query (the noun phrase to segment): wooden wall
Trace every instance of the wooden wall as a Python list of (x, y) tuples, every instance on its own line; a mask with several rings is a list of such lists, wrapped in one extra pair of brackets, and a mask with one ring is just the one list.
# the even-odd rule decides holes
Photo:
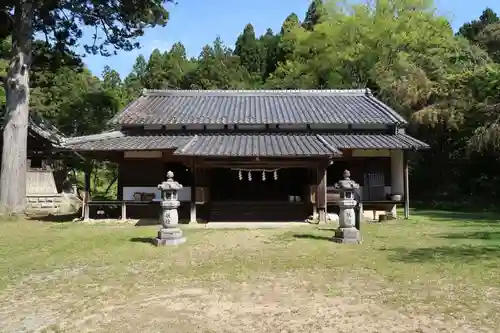
[(373, 157), (371, 158), (351, 158), (335, 160), (333, 164), (328, 167), (327, 182), (328, 186), (331, 186), (342, 178), (342, 174), (345, 169), (349, 170), (351, 174), (351, 178), (363, 187), (364, 183), (364, 173), (384, 173), (384, 182), (386, 186), (391, 186), (391, 162), (390, 157)]

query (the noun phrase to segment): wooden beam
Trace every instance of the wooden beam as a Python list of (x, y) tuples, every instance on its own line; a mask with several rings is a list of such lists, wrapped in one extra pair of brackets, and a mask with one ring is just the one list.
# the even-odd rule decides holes
[(263, 169), (284, 168), (300, 167), (307, 168), (311, 168), (317, 166), (319, 160), (308, 161), (292, 160), (270, 161), (213, 161), (201, 160), (198, 166), (209, 168), (237, 168), (246, 169), (259, 168)]
[(403, 180), (404, 184), (404, 215), (405, 219), (409, 219), (409, 211), (410, 207), (409, 206), (409, 164), (408, 151), (404, 151), (403, 154), (404, 154), (403, 158), (404, 162), (404, 176)]

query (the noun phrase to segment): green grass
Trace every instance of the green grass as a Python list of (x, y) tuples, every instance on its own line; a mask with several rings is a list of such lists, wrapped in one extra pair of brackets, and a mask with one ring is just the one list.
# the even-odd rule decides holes
[[(156, 248), (149, 243), (149, 238), (155, 235), (155, 227), (135, 227), (130, 225), (104, 224), (57, 223), (21, 220), (0, 222), (0, 322), (8, 322), (7, 329), (39, 329), (45, 327), (47, 331), (77, 332), (85, 330), (135, 332), (154, 328), (160, 320), (181, 332), (221, 332), (224, 320), (232, 324), (233, 331), (246, 332), (245, 328), (254, 327), (273, 332), (285, 327), (293, 331), (317, 331), (313, 318), (323, 320), (322, 329), (331, 325), (355, 332), (375, 332), (386, 320), (389, 325), (417, 326), (425, 333), (426, 327), (459, 333), (468, 323), (478, 331), (496, 328), (500, 321), (495, 315), (500, 309), (497, 301), (500, 289), (500, 219), (494, 214), (464, 214), (436, 211), (419, 211), (409, 220), (392, 221), (381, 224), (366, 224), (362, 225), (363, 245), (344, 245), (331, 242), (332, 226), (314, 226), (295, 229), (228, 230), (184, 229), (189, 242), (181, 246)], [(236, 322), (230, 320), (249, 307), (256, 310), (249, 310)], [(348, 318), (341, 323), (328, 321), (331, 316)]]

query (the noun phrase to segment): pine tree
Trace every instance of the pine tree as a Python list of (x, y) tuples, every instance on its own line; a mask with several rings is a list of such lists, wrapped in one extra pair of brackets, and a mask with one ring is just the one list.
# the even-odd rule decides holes
[(247, 24), (244, 29), (237, 39), (234, 53), (240, 57), (240, 62), (243, 67), (251, 74), (262, 73), (264, 64), (262, 54), (262, 49), (259, 44), (256, 38), (254, 28), (251, 24)]
[(303, 27), (307, 30), (311, 31), (322, 19), (324, 15), (324, 7), (323, 0), (313, 0), (310, 5), (308, 9), (303, 23)]

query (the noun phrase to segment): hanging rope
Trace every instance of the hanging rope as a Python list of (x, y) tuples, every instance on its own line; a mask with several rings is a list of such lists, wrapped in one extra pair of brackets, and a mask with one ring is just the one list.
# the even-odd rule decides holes
[(234, 168), (230, 170), (233, 170), (238, 171), (238, 179), (240, 180), (244, 179), (243, 178), (242, 172), (247, 172), (247, 177), (249, 182), (250, 180), (251, 182), (252, 178), (251, 172), (262, 172), (262, 180), (265, 181), (267, 177), (265, 173), (273, 173), (273, 179), (276, 180), (278, 179), (278, 172), (279, 168), (277, 169), (244, 169)]
[(231, 170), (237, 171), (248, 172), (263, 172), (272, 173), (277, 171), (281, 169), (280, 168), (272, 169), (262, 169), (258, 168), (254, 169), (248, 169), (232, 168)]

